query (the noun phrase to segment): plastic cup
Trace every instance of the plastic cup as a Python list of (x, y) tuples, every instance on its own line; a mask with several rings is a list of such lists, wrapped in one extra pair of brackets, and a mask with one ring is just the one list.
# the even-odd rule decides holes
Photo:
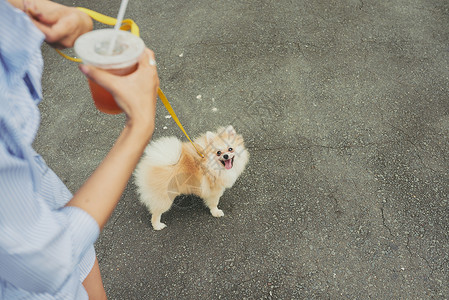
[[(82, 35), (75, 41), (74, 49), (77, 55), (83, 62), (83, 64), (90, 65), (106, 70), (113, 74), (122, 76), (130, 74), (137, 69), (137, 63), (145, 48), (145, 45), (142, 39), (127, 31), (108, 29), (101, 29), (89, 32)], [(110, 93), (102, 87), (89, 79), (88, 80), (90, 89), (96, 108), (102, 112), (110, 114), (118, 114), (122, 112), (121, 108), (119, 107)], [(111, 54), (108, 54), (109, 46), (110, 42), (114, 40), (116, 34), (116, 44)]]

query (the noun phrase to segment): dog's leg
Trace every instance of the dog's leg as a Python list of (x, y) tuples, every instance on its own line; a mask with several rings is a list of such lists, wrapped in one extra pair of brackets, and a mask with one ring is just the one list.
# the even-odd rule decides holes
[(222, 217), (224, 216), (224, 212), (220, 209), (218, 209), (218, 206), (219, 200), (222, 195), (224, 191), (225, 190), (220, 191), (220, 192), (212, 194), (207, 197), (204, 198), (204, 201), (206, 205), (210, 210), (211, 214), (215, 217)]
[(149, 203), (148, 207), (151, 214), (151, 219), (152, 227), (156, 230), (161, 230), (165, 228), (166, 224), (162, 223), (161, 220), (161, 215), (170, 209), (171, 206), (173, 202), (174, 196), (173, 199), (170, 197), (155, 197), (150, 199), (151, 203)]
[(161, 213), (154, 213), (154, 212), (152, 213), (151, 222), (154, 230), (160, 230), (164, 229), (167, 225), (163, 223), (160, 221), (161, 217)]

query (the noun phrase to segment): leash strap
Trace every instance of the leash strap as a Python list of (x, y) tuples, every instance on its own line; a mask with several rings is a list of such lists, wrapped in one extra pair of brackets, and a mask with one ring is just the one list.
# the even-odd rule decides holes
[[(77, 7), (77, 9), (81, 10), (87, 14), (93, 19), (101, 23), (112, 26), (116, 25), (117, 19), (99, 13), (92, 10), (81, 7)], [(140, 36), (140, 34), (139, 29), (137, 25), (133, 20), (129, 19), (124, 19), (120, 28), (122, 30), (130, 30), (132, 34), (137, 35), (135, 36)]]
[[(158, 95), (160, 99), (171, 116), (181, 130), (190, 142), (199, 155), (204, 159), (204, 154), (197, 148), (183, 127), (168, 100), (165, 95), (159, 87), (158, 89)], [(92, 10), (81, 7), (76, 7), (87, 14), (93, 19), (104, 24), (112, 26), (116, 25), (117, 19), (101, 14)], [(137, 24), (133, 20), (129, 19), (124, 19), (120, 28), (122, 30), (129, 30), (133, 34), (137, 36), (141, 36)], [(81, 59), (71, 57), (65, 54), (61, 50), (55, 49), (60, 55), (69, 60), (76, 62), (81, 62)]]
[(202, 158), (204, 158), (204, 154), (197, 148), (185, 130), (180, 122), (168, 100), (160, 88), (158, 88), (158, 95), (163, 104), (174, 120), (178, 126), (190, 142), (197, 152)]

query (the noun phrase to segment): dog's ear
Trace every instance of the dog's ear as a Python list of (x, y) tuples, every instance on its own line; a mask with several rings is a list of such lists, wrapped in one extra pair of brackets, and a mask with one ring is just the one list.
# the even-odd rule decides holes
[(206, 134), (206, 139), (209, 144), (212, 142), (215, 136), (215, 134), (210, 131), (207, 131)]
[(232, 136), (236, 135), (236, 132), (232, 125), (230, 125), (226, 128), (226, 132), (230, 135)]

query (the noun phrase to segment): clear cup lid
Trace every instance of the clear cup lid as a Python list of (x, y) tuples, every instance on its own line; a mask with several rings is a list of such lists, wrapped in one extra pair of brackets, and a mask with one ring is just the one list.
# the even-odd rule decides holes
[[(74, 49), (78, 57), (86, 64), (106, 69), (117, 69), (127, 67), (136, 63), (146, 47), (142, 39), (127, 31), (108, 29), (97, 30), (91, 31), (80, 36), (75, 42)], [(108, 53), (110, 49), (110, 44), (115, 38), (115, 44), (110, 54)]]

